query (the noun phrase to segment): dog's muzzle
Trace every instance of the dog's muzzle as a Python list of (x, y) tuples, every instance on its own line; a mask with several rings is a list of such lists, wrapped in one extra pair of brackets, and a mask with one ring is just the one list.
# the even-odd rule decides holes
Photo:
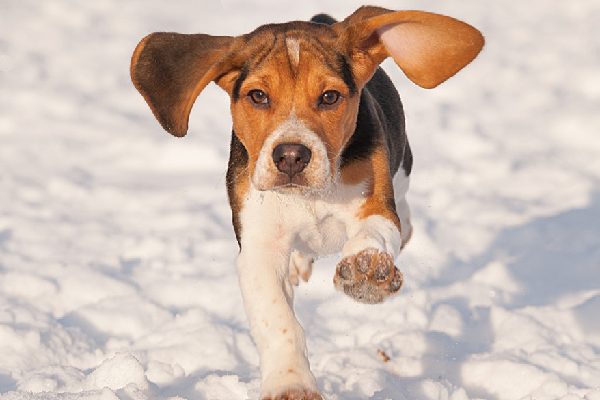
[(292, 143), (283, 143), (276, 146), (273, 151), (272, 156), (275, 165), (279, 171), (288, 175), (291, 182), (293, 177), (303, 171), (309, 163), (311, 159), (312, 153), (310, 149), (302, 144)]
[(316, 133), (306, 127), (302, 122), (292, 115), (272, 132), (265, 140), (258, 155), (252, 177), (253, 184), (259, 190), (274, 190), (286, 192), (290, 191), (323, 190), (331, 179), (330, 166), (325, 143)]

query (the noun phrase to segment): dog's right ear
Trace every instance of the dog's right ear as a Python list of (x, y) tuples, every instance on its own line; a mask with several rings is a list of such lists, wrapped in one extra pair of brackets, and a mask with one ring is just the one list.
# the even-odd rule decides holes
[(212, 36), (204, 34), (184, 34), (157, 32), (149, 35), (140, 41), (132, 55), (130, 71), (133, 83), (149, 105), (156, 118), (165, 130), (179, 138), (187, 133), (189, 115), (196, 98), (206, 85), (228, 71), (226, 57), (234, 41), (234, 37), (222, 36)]

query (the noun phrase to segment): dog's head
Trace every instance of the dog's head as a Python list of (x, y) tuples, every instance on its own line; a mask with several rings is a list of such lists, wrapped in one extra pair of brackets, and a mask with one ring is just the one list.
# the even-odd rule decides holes
[(139, 43), (132, 56), (131, 71), (132, 80), (165, 130), (176, 136), (183, 136), (187, 133), (189, 113), (196, 98), (207, 84), (214, 81), (230, 95), (234, 132), (248, 153), (248, 168), (253, 185), (260, 190), (301, 188), (317, 190), (325, 188), (338, 176), (340, 155), (355, 130), (360, 92), (383, 60), (391, 56), (408, 78), (421, 87), (432, 88), (449, 78), (470, 62), (480, 51), (484, 41), (479, 31), (467, 24), (449, 17), (420, 11), (392, 11), (376, 7), (362, 7), (343, 21), (330, 25), (308, 22), (295, 22), (265, 25), (248, 34), (237, 37), (166, 33), (151, 33)]

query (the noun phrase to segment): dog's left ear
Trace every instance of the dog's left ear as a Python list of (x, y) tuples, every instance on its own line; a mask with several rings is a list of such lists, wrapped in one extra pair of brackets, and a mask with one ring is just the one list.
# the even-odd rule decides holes
[(235, 38), (227, 36), (214, 36), (203, 34), (183, 34), (163, 32), (157, 32), (146, 36), (137, 46), (132, 56), (130, 71), (133, 84), (143, 96), (157, 119), (165, 130), (179, 138), (187, 133), (189, 116), (192, 106), (200, 92), (210, 83), (231, 68), (225, 59)]
[(424, 88), (433, 88), (451, 77), (475, 58), (484, 45), (484, 38), (478, 30), (468, 24), (447, 16), (421, 11), (393, 11), (377, 7), (364, 6), (334, 27), (340, 34), (352, 58), (357, 79), (363, 84), (369, 80), (379, 63), (390, 55), (411, 81)]

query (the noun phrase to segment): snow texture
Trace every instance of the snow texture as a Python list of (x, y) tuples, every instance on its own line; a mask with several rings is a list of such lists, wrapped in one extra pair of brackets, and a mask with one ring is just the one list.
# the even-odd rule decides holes
[[(0, 0), (0, 394), (2, 400), (57, 399), (256, 399), (259, 388), (258, 362), (243, 310), (233, 261), (237, 253), (224, 186), (230, 127), (227, 96), (213, 84), (201, 94), (192, 113), (189, 136), (179, 140), (164, 133), (129, 80), (129, 56), (140, 38), (152, 31), (204, 32), (214, 34), (243, 34), (264, 23), (304, 19), (322, 11), (341, 19), (361, 4), (356, 1), (283, 0), (161, 1)], [(401, 295), (381, 306), (360, 305), (334, 290), (332, 279), (337, 256), (318, 261), (312, 279), (297, 290), (296, 311), (306, 331), (312, 368), (327, 399), (416, 399), (599, 400), (600, 396), (600, 48), (598, 1), (378, 1), (385, 8), (434, 10), (469, 22), (483, 31), (488, 43), (478, 59), (457, 76), (431, 92), (413, 86), (389, 60), (384, 64), (403, 97), (415, 164), (409, 197), (416, 232), (398, 261), (406, 279)]]

